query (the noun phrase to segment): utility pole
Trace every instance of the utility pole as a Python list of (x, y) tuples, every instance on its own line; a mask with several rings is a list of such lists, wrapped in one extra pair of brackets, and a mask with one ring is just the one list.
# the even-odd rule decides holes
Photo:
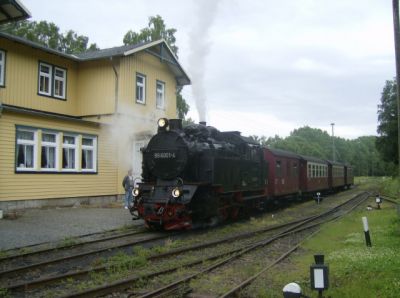
[(334, 127), (335, 123), (331, 123), (330, 125), (332, 126), (332, 160), (335, 161), (335, 151), (334, 136)]
[[(397, 94), (397, 106), (398, 128), (398, 164), (399, 168), (398, 169), (398, 175), (400, 178), (400, 89), (399, 91), (400, 85), (400, 35), (399, 12), (399, 0), (392, 0), (393, 8), (393, 13), (394, 35), (395, 52), (396, 68), (396, 72)], [(400, 193), (398, 189), (398, 195), (400, 198)]]

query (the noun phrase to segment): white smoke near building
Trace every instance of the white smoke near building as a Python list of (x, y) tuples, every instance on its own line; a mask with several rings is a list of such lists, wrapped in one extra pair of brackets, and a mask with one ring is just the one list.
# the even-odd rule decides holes
[(192, 90), (199, 116), (199, 121), (207, 121), (206, 117), (207, 113), (206, 101), (207, 101), (204, 81), (206, 59), (211, 47), (211, 43), (209, 34), (217, 13), (218, 5), (220, 1), (218, 0), (202, 0), (200, 1), (194, 1), (196, 9), (195, 14), (196, 17), (193, 24), (189, 39), (190, 49), (188, 60), (189, 60), (189, 69), (192, 81)]

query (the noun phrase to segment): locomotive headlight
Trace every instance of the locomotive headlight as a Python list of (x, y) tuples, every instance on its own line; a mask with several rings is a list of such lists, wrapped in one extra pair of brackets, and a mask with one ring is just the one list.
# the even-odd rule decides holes
[(175, 198), (177, 198), (181, 196), (181, 190), (178, 188), (174, 188), (172, 191), (172, 196)]
[(134, 188), (132, 192), (133, 196), (135, 196), (135, 197), (139, 196), (140, 192), (138, 188)]
[(159, 128), (166, 128), (168, 125), (168, 120), (165, 118), (161, 118), (158, 120), (158, 124)]

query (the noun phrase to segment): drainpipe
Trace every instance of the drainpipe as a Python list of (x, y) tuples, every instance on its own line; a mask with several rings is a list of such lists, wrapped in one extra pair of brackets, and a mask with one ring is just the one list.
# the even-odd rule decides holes
[[(115, 103), (114, 112), (117, 113), (118, 113), (118, 109), (119, 91), (119, 71), (118, 73), (119, 67), (119, 59), (116, 60), (115, 57), (110, 57), (110, 62), (111, 60), (113, 70), (115, 75)], [(118, 67), (118, 71), (117, 69)]]

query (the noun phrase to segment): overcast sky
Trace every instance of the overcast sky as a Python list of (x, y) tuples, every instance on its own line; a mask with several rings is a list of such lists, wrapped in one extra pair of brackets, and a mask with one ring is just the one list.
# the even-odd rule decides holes
[[(22, 0), (35, 20), (53, 21), (64, 32), (71, 29), (82, 35), (88, 36), (90, 42), (104, 48), (122, 45), (123, 36), (130, 29), (137, 31), (147, 26), (149, 16), (161, 15), (169, 28), (176, 28), (179, 60), (195, 85), (203, 85), (207, 111), (206, 121), (221, 130), (241, 130), (245, 135), (286, 136), (293, 130), (306, 125), (331, 132), (330, 123), (335, 122), (335, 135), (346, 138), (354, 138), (364, 135), (376, 135), (377, 119), (377, 108), (385, 81), (394, 78), (395, 70), (391, 1), (387, 0), (290, 0), (286, 1), (266, 0), (111, 0)], [(189, 116), (199, 120), (192, 87), (184, 87), (183, 94), (191, 108)]]

